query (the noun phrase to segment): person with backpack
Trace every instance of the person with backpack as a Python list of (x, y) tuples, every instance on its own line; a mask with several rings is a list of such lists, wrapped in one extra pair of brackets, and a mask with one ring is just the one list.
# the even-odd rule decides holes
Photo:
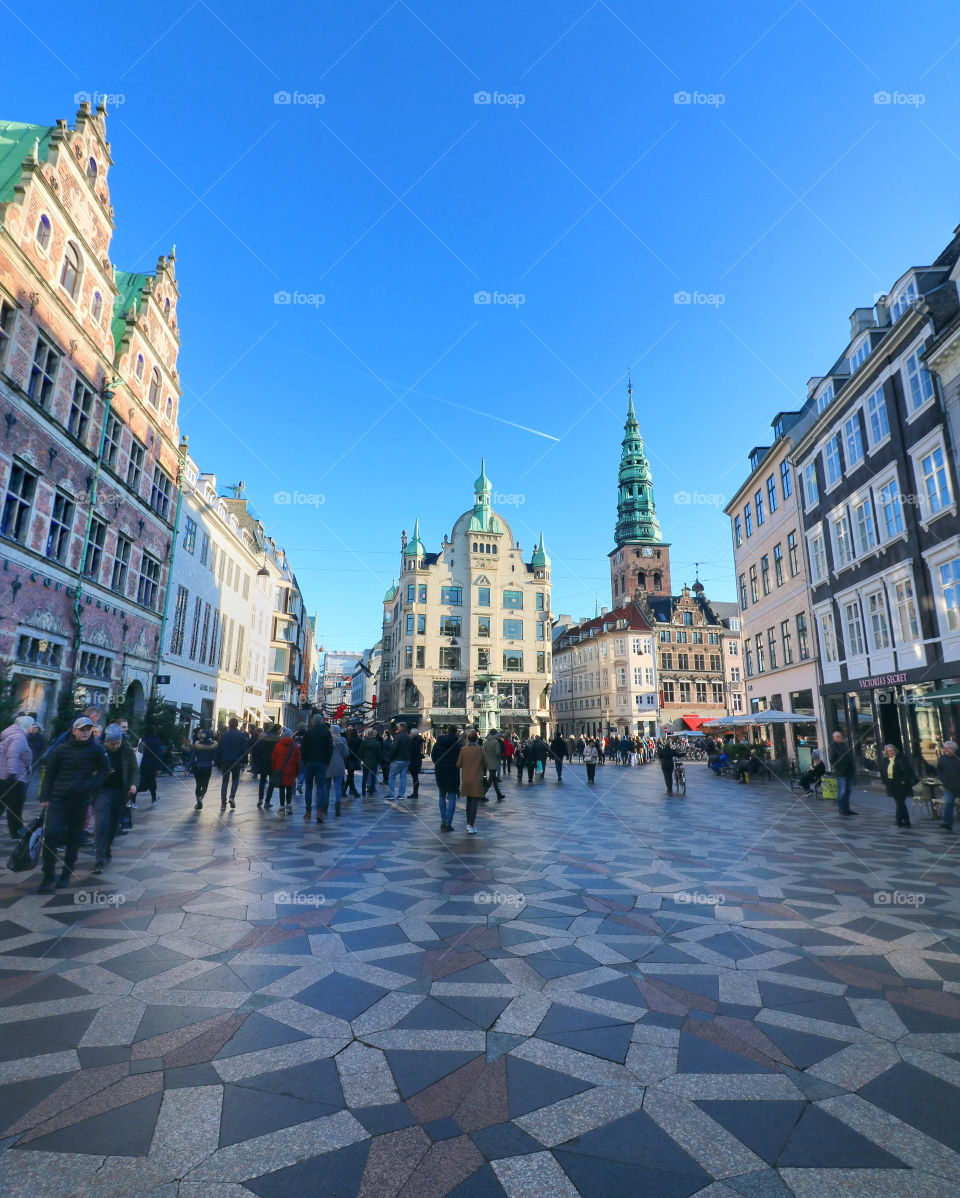
[(216, 740), (207, 728), (199, 728), (194, 738), (189, 769), (195, 780), (195, 810), (201, 810), (214, 765), (218, 747)]
[(435, 778), (438, 789), (441, 820), (441, 831), (453, 831), (453, 820), (460, 789), (460, 772), (458, 766), (458, 759), (461, 741), (455, 725), (449, 725), (443, 735), (436, 740), (430, 755), (435, 767)]
[(94, 875), (102, 874), (106, 864), (111, 858), (112, 843), (118, 831), (122, 814), (127, 802), (137, 794), (139, 771), (135, 751), (124, 737), (121, 727), (114, 723), (106, 727), (103, 737), (103, 743), (110, 765), (110, 772), (97, 790), (93, 800), (95, 823), (95, 856)]
[(331, 784), (334, 790), (335, 817), (340, 817), (343, 785), (348, 748), (339, 725), (333, 725), (330, 730), (332, 742), (332, 750), (330, 762), (320, 790), (316, 816), (316, 822), (323, 822), (329, 811), (329, 800)]
[(548, 753), (547, 743), (537, 733), (529, 743), (525, 757), (525, 764), (527, 769), (528, 783), (532, 785), (535, 773), (540, 776), (541, 780), (545, 780), (545, 769)]
[(907, 806), (907, 799), (912, 793), (912, 788), (919, 780), (908, 758), (895, 745), (889, 744), (884, 747), (885, 759), (881, 765), (882, 777), (887, 794), (894, 798), (896, 815), (896, 826), (906, 828), (912, 827)]
[[(69, 739), (58, 744), (50, 754), (44, 774), (41, 790), (41, 805), (45, 812), (45, 827), (43, 847), (43, 878), (38, 892), (46, 894), (70, 885), (78, 854), (81, 834), (91, 799), (110, 773), (111, 767), (105, 750), (93, 737), (94, 722), (84, 715), (72, 722)], [(61, 873), (55, 883), (57, 851), (61, 846), (63, 850)]]
[[(291, 814), (293, 795), (301, 765), (300, 750), (293, 736), (291, 729), (284, 727), (281, 731), (281, 735), (273, 749), (271, 763), (270, 789), (278, 788), (279, 793), (278, 814)], [(269, 797), (265, 806), (269, 806)]]
[(33, 756), (28, 739), (28, 733), (34, 724), (32, 717), (23, 715), (16, 718), (0, 735), (0, 805), (5, 810), (9, 835), (16, 840), (23, 827), (22, 813), (33, 764)]

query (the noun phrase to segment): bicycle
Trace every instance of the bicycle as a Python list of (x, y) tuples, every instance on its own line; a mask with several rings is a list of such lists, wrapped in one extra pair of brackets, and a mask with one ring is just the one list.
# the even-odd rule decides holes
[(676, 793), (685, 795), (686, 786), (684, 766), (677, 760), (674, 764), (673, 786)]

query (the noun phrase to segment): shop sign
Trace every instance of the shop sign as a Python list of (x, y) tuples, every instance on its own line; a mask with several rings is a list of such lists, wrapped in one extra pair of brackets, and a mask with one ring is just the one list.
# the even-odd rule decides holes
[(907, 673), (896, 673), (865, 678), (857, 680), (858, 688), (864, 690), (903, 684), (907, 682)]

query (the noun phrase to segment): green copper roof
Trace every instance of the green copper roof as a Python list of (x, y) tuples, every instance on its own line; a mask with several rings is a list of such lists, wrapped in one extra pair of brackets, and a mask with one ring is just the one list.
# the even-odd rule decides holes
[(485, 471), (485, 458), (482, 458), (481, 465), (481, 472), (474, 484), (474, 492), (477, 494), (489, 494), (491, 490), (491, 485)]
[(541, 530), (539, 542), (531, 559), (531, 563), (534, 567), (549, 568), (551, 561), (545, 550), (543, 534)]
[(396, 596), (398, 589), (396, 579), (394, 579), (391, 585), (387, 590), (384, 596), (384, 602), (391, 602)]
[(114, 279), (118, 292), (114, 302), (114, 313), (112, 327), (115, 348), (119, 349), (126, 327), (125, 314), (134, 306), (138, 314), (142, 304), (143, 290), (150, 275), (116, 270)]
[(46, 161), (51, 137), (55, 130), (55, 127), (0, 121), (0, 202), (7, 202), (13, 198), (15, 186), (21, 178), (23, 161), (32, 154), (34, 143), (39, 141), (38, 154), (40, 162)]
[(415, 519), (415, 526), (412, 539), (407, 544), (404, 551), (404, 557), (422, 557), (426, 553), (425, 548), (419, 536), (419, 519)]
[(629, 391), (629, 402), (618, 477), (618, 517), (615, 532), (615, 540), (618, 547), (637, 542), (661, 542), (661, 532), (656, 515), (651, 473), (633, 404), (631, 387)]

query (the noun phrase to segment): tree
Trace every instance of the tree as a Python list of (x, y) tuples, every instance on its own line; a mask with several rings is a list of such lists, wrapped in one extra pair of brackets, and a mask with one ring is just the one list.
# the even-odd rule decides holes
[(157, 734), (165, 746), (178, 746), (177, 725), (177, 709), (175, 704), (167, 703), (158, 689), (154, 688), (150, 695), (145, 710), (140, 718), (131, 721), (131, 734), (139, 740), (149, 727)]
[(56, 715), (53, 727), (53, 737), (58, 736), (69, 729), (75, 719), (83, 713), (84, 705), (83, 694), (76, 685), (62, 686), (58, 698)]

